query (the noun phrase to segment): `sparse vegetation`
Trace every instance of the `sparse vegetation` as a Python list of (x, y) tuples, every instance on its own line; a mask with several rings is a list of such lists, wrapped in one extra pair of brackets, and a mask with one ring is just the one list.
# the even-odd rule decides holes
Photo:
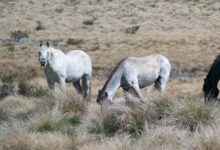
[(87, 19), (89, 20), (84, 20), (83, 23), (85, 25), (93, 25), (94, 24), (94, 20), (92, 19)]
[(34, 86), (31, 84), (26, 81), (28, 80), (21, 80), (18, 85), (18, 90), (19, 88), (18, 92), (20, 95), (27, 96), (40, 97), (46, 94), (47, 91), (41, 87), (39, 86)]
[(83, 44), (84, 43), (82, 39), (79, 39), (69, 38), (67, 42), (68, 45), (76, 45)]
[[(37, 149), (44, 150), (67, 150), (72, 149), (89, 150), (93, 149), (100, 150), (132, 150), (136, 149), (195, 150), (220, 150), (219, 138), (220, 108), (219, 102), (212, 104), (204, 104), (202, 89), (203, 79), (209, 69), (209, 66), (219, 52), (220, 7), (218, 1), (184, 0), (180, 3), (169, 0), (165, 2), (154, 0), (139, 1), (113, 0), (66, 0), (55, 3), (51, 1), (33, 0), (26, 1), (0, 0), (1, 18), (0, 31), (1, 35), (0, 44), (1, 49), (0, 60), (0, 149), (5, 150)], [(114, 105), (103, 106), (103, 110), (95, 103), (97, 92), (103, 85), (113, 68), (122, 58), (132, 56), (143, 56), (158, 53), (168, 56), (172, 65), (171, 79), (166, 86), (166, 90), (162, 97), (154, 94), (154, 89), (150, 87), (142, 90), (146, 104), (139, 103), (136, 98), (132, 98), (128, 103), (124, 103), (122, 90), (119, 90), (114, 99)], [(92, 94), (90, 102), (86, 102), (76, 94), (68, 94), (74, 90), (71, 84), (67, 84), (65, 89), (67, 93), (59, 94), (57, 85), (54, 91), (49, 91), (45, 94), (48, 88), (44, 74), (40, 69), (37, 54), (40, 40), (50, 40), (54, 47), (66, 52), (72, 49), (82, 49), (91, 56), (93, 63)], [(20, 79), (25, 79), (22, 84)]]
[(14, 77), (13, 75), (4, 75), (6, 76), (2, 76), (1, 79), (3, 83), (0, 87), (0, 99), (4, 98), (5, 97), (10, 95), (14, 95), (15, 93)]
[(11, 32), (11, 39), (15, 41), (16, 42), (23, 42), (25, 39), (25, 41), (29, 38), (29, 34), (28, 31), (23, 31), (18, 30)]
[(14, 52), (15, 50), (15, 49), (14, 45), (10, 44), (8, 48), (9, 53), (10, 52)]
[(125, 32), (128, 34), (134, 34), (139, 30), (140, 26), (136, 26), (138, 25), (127, 28)]
[(44, 30), (45, 29), (44, 26), (43, 26), (41, 21), (37, 21), (37, 25), (35, 29), (35, 30), (39, 31), (40, 30)]
[(59, 7), (60, 8), (56, 8), (55, 11), (55, 12), (60, 13), (61, 13), (65, 10), (63, 8)]

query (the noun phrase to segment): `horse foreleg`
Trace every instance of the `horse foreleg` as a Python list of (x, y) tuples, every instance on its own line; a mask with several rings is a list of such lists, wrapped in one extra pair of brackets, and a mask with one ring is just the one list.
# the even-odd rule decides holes
[(132, 87), (136, 96), (139, 98), (140, 102), (144, 102), (143, 97), (141, 93), (141, 91), (138, 84), (134, 84)]
[(60, 78), (59, 81), (60, 88), (63, 92), (65, 88), (65, 78)]
[(55, 82), (48, 79), (47, 78), (47, 82), (50, 90), (54, 90), (55, 84)]
[(128, 103), (129, 99), (128, 92), (127, 90), (123, 90), (125, 99), (125, 103)]

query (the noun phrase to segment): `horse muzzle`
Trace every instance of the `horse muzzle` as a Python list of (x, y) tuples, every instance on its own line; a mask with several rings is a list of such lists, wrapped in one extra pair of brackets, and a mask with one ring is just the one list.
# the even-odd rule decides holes
[(46, 61), (40, 61), (40, 64), (41, 68), (45, 68), (46, 64)]

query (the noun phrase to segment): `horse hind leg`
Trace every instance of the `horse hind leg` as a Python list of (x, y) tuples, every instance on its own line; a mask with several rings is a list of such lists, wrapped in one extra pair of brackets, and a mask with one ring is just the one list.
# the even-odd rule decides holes
[(73, 82), (73, 85), (76, 90), (78, 94), (82, 94), (82, 88), (80, 82), (80, 80), (79, 80), (75, 82)]
[[(90, 84), (90, 79), (89, 75), (83, 75), (82, 79), (82, 83), (83, 93), (84, 100), (87, 99), (88, 94), (87, 94)], [(91, 90), (91, 89), (90, 88), (90, 90)]]
[(123, 89), (124, 96), (125, 100), (125, 103), (128, 104), (129, 100), (129, 95), (128, 94), (129, 90), (127, 89)]
[(155, 82), (154, 87), (154, 88), (162, 94), (163, 94), (165, 88), (168, 78), (163, 77), (159, 76)]

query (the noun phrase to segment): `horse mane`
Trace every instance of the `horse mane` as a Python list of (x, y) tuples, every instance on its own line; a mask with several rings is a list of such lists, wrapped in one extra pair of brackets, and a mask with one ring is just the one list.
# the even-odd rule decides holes
[(52, 47), (49, 47), (50, 56), (48, 62), (49, 60), (50, 65), (53, 65), (54, 61), (57, 61), (54, 59), (57, 59), (57, 54), (60, 55), (60, 54), (64, 55), (66, 54), (59, 49), (56, 49)]
[(218, 54), (212, 64), (206, 77), (207, 80), (211, 82), (218, 82), (218, 81), (220, 78), (220, 68), (219, 70), (220, 66), (220, 54)]
[(105, 83), (101, 91), (103, 92), (106, 88), (112, 78), (115, 73), (115, 71), (116, 73), (118, 69), (121, 65), (128, 57), (126, 57), (120, 61), (116, 66), (111, 73), (109, 77)]

